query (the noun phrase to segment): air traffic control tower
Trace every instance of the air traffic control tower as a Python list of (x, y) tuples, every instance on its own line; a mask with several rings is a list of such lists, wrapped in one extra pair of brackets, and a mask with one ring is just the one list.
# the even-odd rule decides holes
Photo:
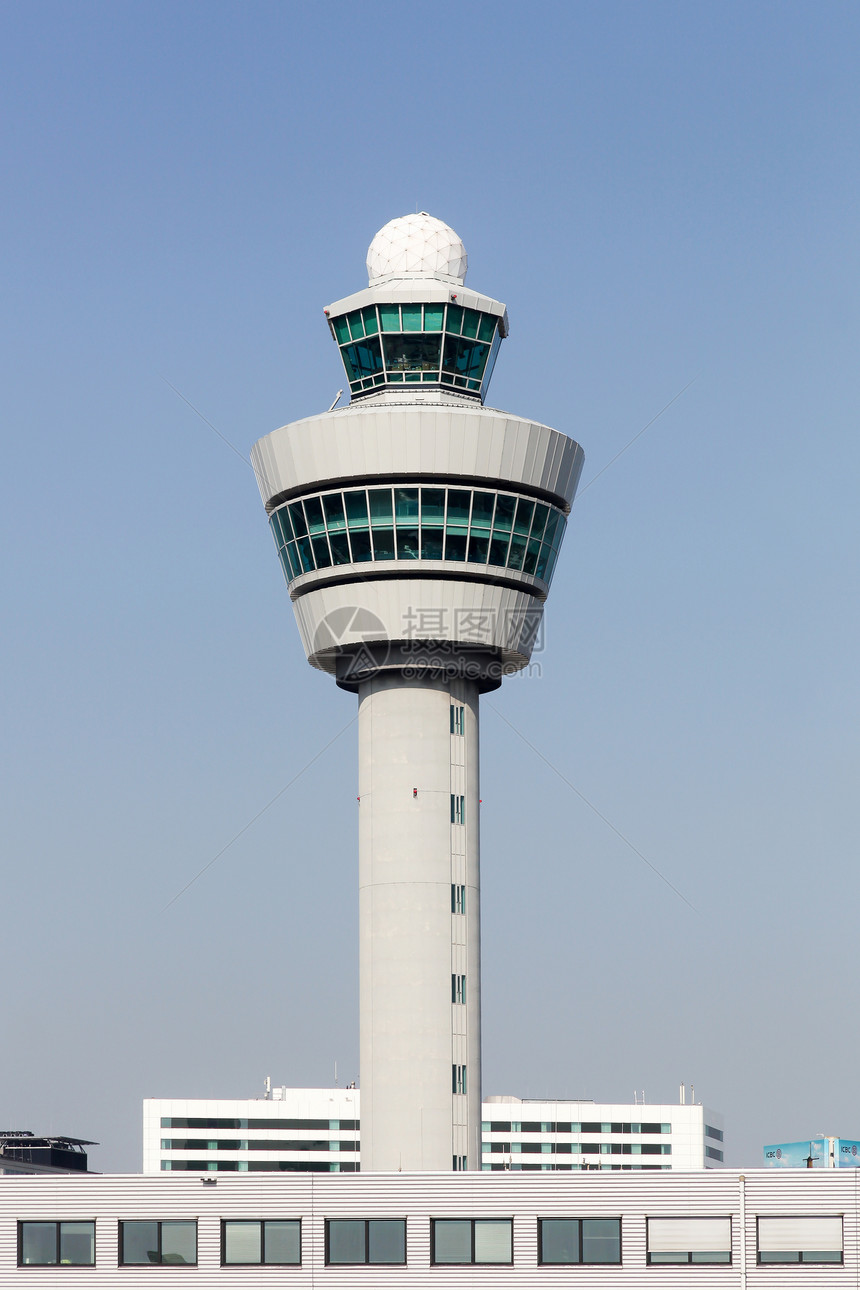
[(362, 1171), (481, 1169), (481, 1040), (479, 816), (479, 696), (529, 663), (583, 460), (580, 446), (554, 429), (483, 406), (508, 319), (505, 305), (464, 286), (468, 259), (463, 244), (449, 226), (423, 212), (393, 220), (375, 235), (367, 255), (369, 286), (324, 310), (349, 382), (350, 405), (283, 426), (255, 444), (252, 456), (308, 660), (359, 699), (360, 1046)]

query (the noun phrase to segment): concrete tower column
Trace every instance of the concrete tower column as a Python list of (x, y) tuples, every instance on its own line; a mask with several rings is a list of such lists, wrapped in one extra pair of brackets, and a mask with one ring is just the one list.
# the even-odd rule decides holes
[(362, 1168), (366, 1170), (444, 1170), (480, 1167), (481, 1077), (480, 1008), (479, 777), (478, 687), (475, 682), (432, 678), (413, 679), (396, 673), (379, 675), (359, 686), (359, 831)]

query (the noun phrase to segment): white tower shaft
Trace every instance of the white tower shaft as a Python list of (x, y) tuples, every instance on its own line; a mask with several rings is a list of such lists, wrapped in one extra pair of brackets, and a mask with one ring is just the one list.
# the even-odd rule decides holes
[(480, 1169), (481, 1106), (478, 685), (474, 682), (434, 678), (408, 679), (397, 673), (383, 673), (359, 687), (359, 790), (360, 974), (363, 1171)]

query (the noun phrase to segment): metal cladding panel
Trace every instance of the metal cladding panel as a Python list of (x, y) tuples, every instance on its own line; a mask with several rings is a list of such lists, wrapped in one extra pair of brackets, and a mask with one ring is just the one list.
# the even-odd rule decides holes
[[(54, 1286), (68, 1282), (89, 1287), (152, 1286), (155, 1279), (168, 1290), (187, 1285), (245, 1287), (267, 1283), (304, 1288), (325, 1285), (340, 1290), (361, 1286), (421, 1287), (506, 1286), (519, 1290), (577, 1285), (592, 1290), (605, 1286), (621, 1290), (705, 1287), (710, 1290), (741, 1286), (740, 1208), (742, 1187), (737, 1173), (728, 1170), (690, 1173), (495, 1173), (218, 1176), (217, 1185), (205, 1185), (199, 1176), (92, 1175), (9, 1177), (0, 1182), (0, 1285)], [(805, 1288), (846, 1287), (860, 1282), (857, 1254), (857, 1179), (853, 1171), (753, 1171), (746, 1173), (746, 1285), (751, 1290), (801, 1285)], [(756, 1266), (756, 1215), (844, 1215), (845, 1263), (838, 1265)], [(646, 1267), (645, 1221), (648, 1216), (729, 1216), (732, 1220), (733, 1262), (727, 1266)], [(623, 1264), (603, 1267), (538, 1267), (536, 1218), (553, 1217), (622, 1217)], [(510, 1267), (430, 1267), (430, 1219), (436, 1217), (513, 1217), (514, 1264)], [(324, 1267), (324, 1222), (327, 1217), (403, 1217), (407, 1219), (408, 1263), (405, 1267)], [(283, 1268), (220, 1268), (220, 1219), (229, 1218), (301, 1218), (303, 1265)], [(198, 1267), (116, 1268), (118, 1220), (192, 1218), (198, 1219)], [(16, 1268), (16, 1221), (21, 1220), (96, 1220), (96, 1267), (86, 1269)]]
[(354, 406), (287, 425), (258, 441), (252, 449), (251, 458), (265, 504), (289, 492), (306, 492), (348, 481), (394, 476), (424, 476), (480, 478), (541, 491), (559, 499), (567, 509), (572, 501), (584, 459), (583, 451), (573, 440), (551, 428), (483, 408), (466, 408), (442, 405), (403, 405)]

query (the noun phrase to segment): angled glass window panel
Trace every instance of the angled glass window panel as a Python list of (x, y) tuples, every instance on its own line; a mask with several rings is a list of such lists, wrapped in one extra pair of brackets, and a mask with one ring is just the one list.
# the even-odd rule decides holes
[(472, 563), (487, 564), (489, 545), (489, 536), (473, 535), (469, 537), (468, 554), (468, 561)]
[(395, 488), (395, 510), (396, 522), (398, 526), (405, 524), (411, 526), (417, 525), (419, 512), (418, 505), (418, 496), (419, 490), (415, 488)]
[(298, 1265), (301, 1263), (301, 1247), (300, 1238), (301, 1226), (299, 1220), (268, 1220), (263, 1223), (264, 1233), (264, 1264)]
[(455, 304), (448, 304), (447, 308), (446, 331), (455, 335), (459, 335), (461, 330), (463, 315), (463, 309), (459, 306)]
[(48, 1266), (57, 1264), (58, 1225), (54, 1222), (21, 1222), (20, 1229), (21, 1255), (20, 1260), (22, 1266)]
[(297, 538), (305, 536), (307, 531), (303, 508), (300, 502), (289, 503), (289, 510), (293, 531)]
[(364, 1220), (330, 1219), (328, 1223), (328, 1254), (327, 1263), (332, 1264), (362, 1264), (366, 1262), (366, 1225)]
[(433, 1262), (437, 1264), (470, 1264), (472, 1260), (472, 1223), (469, 1219), (437, 1220), (433, 1221)]
[(501, 494), (497, 496), (494, 520), (494, 528), (502, 530), (508, 533), (511, 531), (516, 507), (516, 498)]
[(350, 531), (350, 540), (353, 562), (362, 562), (369, 561), (373, 559), (370, 536), (370, 532), (368, 529), (360, 530)]
[(399, 559), (419, 559), (419, 531), (417, 527), (413, 528), (397, 527), (397, 551)]
[(512, 1262), (512, 1221), (508, 1219), (475, 1219), (474, 1224), (474, 1260), (476, 1264), (508, 1264)]
[(535, 570), (535, 576), (543, 580), (545, 576), (548, 564), (552, 551), (551, 547), (545, 542), (541, 544)]
[(286, 558), (289, 564), (289, 576), (296, 577), (303, 571), (295, 542), (291, 542), (284, 550), (283, 554)]
[(95, 1224), (91, 1221), (86, 1222), (60, 1222), (59, 1227), (59, 1264), (77, 1266), (92, 1266), (95, 1261)]
[(619, 1219), (583, 1219), (581, 1236), (582, 1244), (582, 1262), (596, 1264), (616, 1264), (621, 1262), (621, 1227)]
[(421, 520), (422, 526), (440, 526), (444, 523), (445, 493), (443, 489), (421, 488)]
[(349, 326), (352, 339), (362, 339), (364, 336), (364, 329), (360, 310), (349, 313), (346, 319)]
[(470, 511), (471, 493), (467, 491), (451, 489), (448, 493), (447, 523), (449, 527), (468, 524)]
[(303, 572), (311, 572), (315, 567), (310, 538), (304, 537), (297, 541), (296, 546), (301, 563)]
[(506, 567), (510, 536), (506, 534), (500, 536), (495, 530), (489, 547), (488, 564), (495, 565), (501, 567)]
[[(559, 522), (563, 518), (560, 512), (554, 509), (550, 509), (546, 525), (543, 534), (543, 540), (553, 546)], [(630, 1132), (629, 1128), (625, 1131)]]
[(476, 311), (467, 307), (464, 311), (464, 317), (462, 329), (462, 335), (471, 338), (476, 338), (478, 334), (478, 329), (480, 321), (480, 314)]
[(411, 305), (403, 304), (401, 308), (402, 327), (403, 331), (420, 332), (422, 329), (422, 309), (421, 305)]
[(438, 372), (440, 364), (441, 336), (430, 336), (423, 334), (413, 335), (405, 334), (385, 337), (385, 364), (388, 372)]
[(367, 497), (364, 489), (345, 492), (344, 497), (349, 530), (356, 528), (366, 528), (368, 524)]
[(262, 1223), (258, 1220), (249, 1221), (241, 1220), (225, 1220), (223, 1228), (223, 1261), (225, 1265), (236, 1264), (258, 1264), (262, 1262)]
[(322, 500), (323, 508), (325, 513), (326, 523), (329, 533), (343, 531), (346, 525), (342, 494), (338, 493), (333, 493), (324, 496)]
[(121, 1263), (127, 1265), (138, 1265), (155, 1264), (159, 1262), (158, 1223), (154, 1221), (130, 1221), (121, 1223)]
[(411, 371), (405, 373), (404, 380), (408, 383), (418, 383), (422, 378), (421, 372)]
[(332, 563), (336, 565), (349, 564), (351, 560), (347, 535), (344, 531), (343, 533), (330, 533), (329, 538), (329, 542), (332, 558)]
[(343, 344), (347, 343), (350, 339), (350, 334), (346, 316), (342, 315), (332, 320), (332, 323), (338, 343)]
[(379, 340), (375, 338), (370, 338), (349, 348), (356, 354), (354, 360), (358, 374), (364, 377), (370, 377), (383, 370), (382, 353)]
[(393, 525), (392, 491), (389, 487), (379, 489), (369, 489), (368, 496), (371, 526), (389, 526)]
[(540, 542), (535, 540), (530, 540), (527, 547), (525, 558), (523, 564), (523, 571), (529, 575), (534, 575), (538, 556), (540, 551)]
[(520, 499), (517, 505), (517, 509), (514, 524), (514, 532), (517, 534), (528, 535), (530, 531), (534, 507), (534, 503), (525, 499)]
[(395, 558), (395, 544), (393, 527), (387, 528), (373, 528), (374, 560), (390, 560)]
[(340, 348), (340, 352), (344, 367), (351, 389), (360, 388), (358, 364), (354, 345), (346, 345)]
[(325, 526), (320, 498), (319, 497), (305, 498), (304, 505), (307, 524), (307, 530), (312, 536), (325, 532)]
[(383, 332), (395, 332), (400, 330), (400, 310), (398, 305), (379, 305), (379, 312), (381, 327)]
[(449, 530), (446, 534), (445, 547), (445, 560), (453, 561), (464, 562), (466, 558), (466, 543), (467, 541), (465, 533), (453, 533)]
[(325, 533), (319, 536), (314, 536), (311, 540), (316, 566), (318, 568), (325, 568), (332, 564), (328, 543)]
[(365, 331), (368, 336), (377, 334), (378, 330), (378, 320), (375, 306), (369, 306), (362, 309), (362, 315)]
[(549, 508), (541, 504), (536, 504), (534, 510), (531, 537), (541, 539), (543, 536), (547, 518), (549, 513)]
[(421, 560), (443, 560), (443, 542), (444, 534), (442, 529), (432, 528), (428, 529), (422, 526), (421, 533)]
[(522, 570), (526, 549), (526, 539), (515, 534), (511, 540), (508, 557), (508, 567), (515, 570)]
[(368, 1220), (368, 1263), (373, 1264), (406, 1264), (406, 1227), (405, 1220), (400, 1219)]
[(477, 491), (473, 495), (471, 519), (472, 529), (480, 529), (487, 532), (492, 526), (493, 514), (495, 502), (495, 494)]
[(444, 312), (444, 305), (424, 305), (424, 332), (441, 332), (443, 328)]
[(487, 314), (481, 314), (478, 332), (478, 337), (481, 341), (488, 342), (492, 342), (494, 335), (496, 324), (496, 319), (493, 315)]
[(443, 353), (443, 370), (455, 376), (455, 385), (460, 378), (471, 378), (480, 381), (490, 348), (480, 342), (446, 337)]
[(389, 371), (387, 377), (388, 381), (392, 383), (403, 382), (403, 372), (393, 372)]
[(544, 1264), (574, 1264), (580, 1262), (580, 1222), (575, 1219), (542, 1219), (540, 1223), (540, 1262)]
[(197, 1264), (197, 1242), (196, 1221), (163, 1221), (161, 1225), (161, 1264)]
[(501, 339), (500, 334), (497, 330), (489, 350), (489, 354), (482, 381), (482, 395), (485, 395), (491, 379), (498, 354)]

